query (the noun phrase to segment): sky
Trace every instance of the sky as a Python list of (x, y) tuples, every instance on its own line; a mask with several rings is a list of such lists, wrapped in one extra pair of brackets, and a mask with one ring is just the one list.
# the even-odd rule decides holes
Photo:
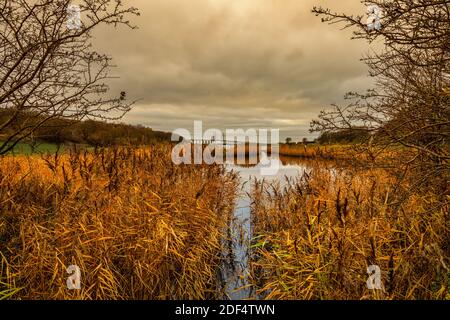
[(357, 0), (129, 0), (124, 1), (140, 9), (141, 16), (131, 19), (140, 29), (101, 27), (95, 33), (93, 42), (96, 50), (111, 55), (116, 66), (111, 74), (118, 77), (110, 82), (111, 94), (126, 90), (128, 99), (138, 100), (131, 111), (123, 118), (122, 122), (147, 126), (157, 130), (172, 131), (178, 128), (185, 128), (192, 131), (194, 120), (203, 121), (203, 128), (232, 129), (266, 128), (279, 129), (281, 139), (289, 137), (298, 142), (304, 137), (312, 138), (317, 135), (309, 133), (309, 123), (324, 109), (329, 108), (332, 103), (342, 104), (344, 94), (349, 91), (364, 91), (372, 86), (367, 68), (359, 59), (369, 51), (368, 44), (361, 40), (350, 40), (351, 30), (341, 30), (342, 26), (325, 24), (311, 12), (312, 6), (324, 6), (342, 12), (361, 14), (367, 9)]

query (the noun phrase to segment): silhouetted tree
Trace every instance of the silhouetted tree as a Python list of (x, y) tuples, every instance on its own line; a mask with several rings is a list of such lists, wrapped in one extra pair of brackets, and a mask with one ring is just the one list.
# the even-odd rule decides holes
[(380, 28), (368, 28), (366, 17), (335, 13), (328, 9), (314, 7), (313, 12), (322, 17), (323, 21), (331, 23), (340, 23), (346, 27), (354, 27), (354, 38), (370, 41), (381, 40), (383, 47), (363, 59), (369, 68), (369, 74), (376, 79), (376, 87), (364, 94), (350, 93), (345, 97), (352, 102), (346, 106), (334, 106), (334, 110), (321, 112), (318, 120), (313, 121), (311, 130), (326, 133), (349, 131), (364, 131), (366, 137), (363, 149), (375, 157), (390, 146), (403, 146), (405, 156), (398, 158), (401, 168), (415, 168), (424, 176), (417, 183), (426, 184), (449, 173), (450, 99), (449, 95), (450, 79), (450, 1), (438, 0), (381, 0), (379, 1), (361, 1), (367, 5), (376, 5), (382, 13), (380, 17)]
[(0, 154), (4, 154), (13, 149), (16, 144), (29, 138), (37, 129), (56, 124), (51, 119), (60, 118), (79, 120), (86, 118), (119, 119), (130, 109), (131, 103), (127, 103), (125, 93), (121, 92), (118, 97), (107, 97), (108, 87), (104, 80), (110, 79), (111, 57), (92, 51), (90, 42), (92, 31), (101, 24), (117, 26), (122, 25), (134, 28), (127, 19), (133, 15), (138, 15), (137, 8), (125, 7), (120, 0), (82, 0), (78, 2), (82, 20), (73, 22), (68, 0), (0, 0), (0, 111), (4, 110), (8, 111), (6, 118), (2, 118), (0, 124), (0, 134), (2, 138), (0, 145)]

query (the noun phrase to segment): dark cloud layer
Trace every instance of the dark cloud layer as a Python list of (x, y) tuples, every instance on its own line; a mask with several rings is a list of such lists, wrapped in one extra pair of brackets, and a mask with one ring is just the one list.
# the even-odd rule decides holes
[(134, 20), (140, 29), (134, 30), (103, 28), (96, 33), (95, 44), (99, 51), (110, 53), (118, 67), (113, 72), (121, 78), (112, 81), (111, 86), (112, 91), (126, 90), (131, 99), (140, 99), (132, 111), (123, 118), (126, 122), (151, 126), (156, 129), (171, 130), (178, 128), (192, 129), (193, 120), (203, 120), (206, 128), (280, 128), (282, 137), (290, 136), (296, 140), (308, 135), (309, 122), (322, 109), (333, 103), (341, 102), (345, 92), (351, 90), (363, 90), (371, 84), (365, 66), (358, 60), (368, 50), (366, 42), (349, 41), (350, 33), (322, 23), (310, 11), (315, 4), (350, 12), (363, 13), (365, 9), (358, 0), (193, 0), (135, 0), (127, 2), (141, 9), (141, 17)]

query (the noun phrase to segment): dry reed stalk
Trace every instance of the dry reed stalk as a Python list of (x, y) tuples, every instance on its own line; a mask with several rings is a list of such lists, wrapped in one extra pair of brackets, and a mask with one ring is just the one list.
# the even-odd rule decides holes
[[(407, 192), (408, 186), (393, 193), (394, 178), (382, 170), (370, 170), (357, 172), (347, 169), (343, 171), (331, 171), (322, 168), (319, 161), (310, 176), (288, 184), (284, 191), (272, 185), (256, 184), (253, 189), (254, 202), (252, 212), (255, 234), (253, 245), (253, 260), (251, 266), (252, 280), (260, 295), (268, 299), (449, 299), (450, 274), (448, 204), (437, 206), (439, 200), (432, 194), (416, 194), (401, 203), (402, 193)], [(383, 290), (368, 290), (366, 283), (368, 276), (366, 269), (372, 263), (381, 267)]]
[[(35, 157), (7, 157), (0, 159), (0, 251), (8, 267), (0, 269), (0, 292), (7, 289), (5, 283), (21, 289), (9, 298), (34, 299), (203, 299), (217, 297), (219, 293), (217, 275), (220, 264), (221, 241), (226, 225), (227, 217), (232, 211), (237, 181), (235, 176), (228, 173), (221, 166), (189, 165), (174, 166), (170, 158), (170, 145), (143, 149), (119, 148), (103, 150), (98, 149), (90, 153), (75, 151), (57, 156)], [(82, 290), (68, 290), (66, 286), (66, 267), (73, 264), (80, 267), (82, 274)]]

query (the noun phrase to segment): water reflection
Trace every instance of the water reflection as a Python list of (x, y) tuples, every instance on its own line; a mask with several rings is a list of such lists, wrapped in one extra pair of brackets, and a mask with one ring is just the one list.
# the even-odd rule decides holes
[(222, 275), (225, 285), (225, 292), (230, 299), (235, 300), (254, 298), (255, 294), (248, 280), (249, 273), (248, 264), (248, 258), (249, 248), (252, 236), (251, 215), (251, 202), (250, 193), (253, 179), (262, 180), (270, 182), (279, 182), (281, 186), (286, 183), (286, 179), (294, 179), (311, 170), (310, 166), (304, 161), (298, 158), (288, 157), (280, 157), (280, 162), (279, 169), (276, 175), (266, 176), (261, 175), (260, 166), (253, 164), (259, 162), (247, 157), (248, 162), (244, 164), (227, 163), (226, 166), (228, 170), (239, 173), (241, 183), (240, 192), (236, 205), (234, 213), (234, 218), (231, 223), (230, 234), (230, 241), (227, 252), (224, 252), (224, 259), (226, 262), (223, 266), (222, 271)]

